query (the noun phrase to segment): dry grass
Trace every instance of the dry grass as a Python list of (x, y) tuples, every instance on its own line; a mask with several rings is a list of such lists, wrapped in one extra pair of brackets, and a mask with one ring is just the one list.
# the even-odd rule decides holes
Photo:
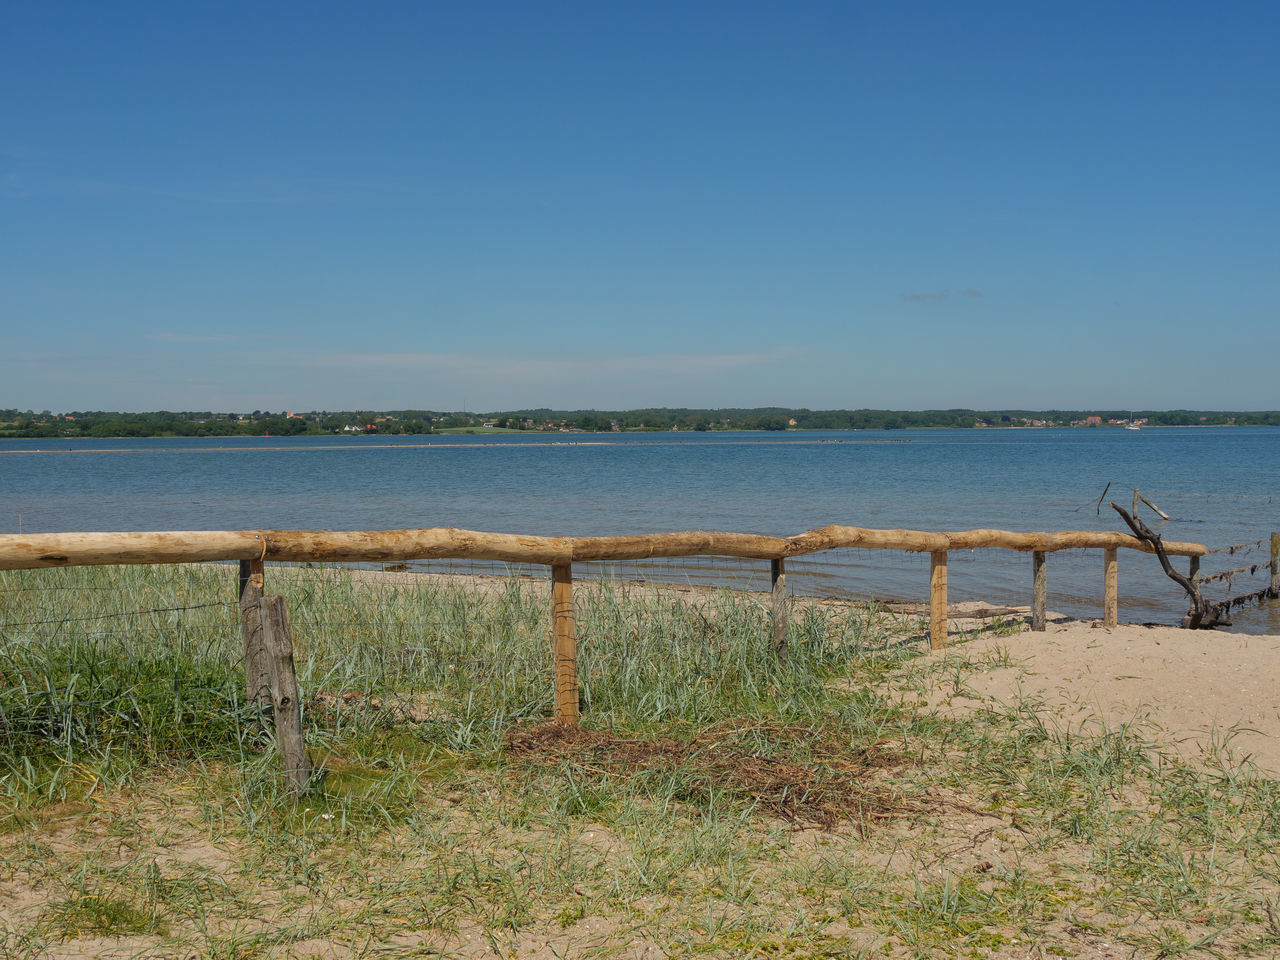
[[(869, 823), (920, 811), (919, 805), (906, 802), (886, 775), (903, 766), (905, 759), (878, 744), (871, 744), (851, 755), (846, 748), (827, 739), (821, 730), (736, 718), (699, 731), (691, 741), (623, 738), (606, 732), (547, 723), (513, 728), (507, 736), (505, 755), (510, 762), (543, 768), (558, 767), (590, 779), (657, 774), (677, 775), (685, 784), (691, 798), (737, 797), (763, 815), (776, 817), (796, 827), (832, 828), (845, 821), (864, 831)], [(806, 762), (792, 761), (802, 755)]]

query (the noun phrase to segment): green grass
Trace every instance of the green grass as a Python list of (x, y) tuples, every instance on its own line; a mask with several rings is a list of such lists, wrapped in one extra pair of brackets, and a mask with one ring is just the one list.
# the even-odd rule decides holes
[(1272, 955), (1280, 948), (1280, 784), (1243, 765), (1185, 766), (1135, 726), (1065, 725), (1031, 701), (952, 714), (927, 707), (929, 695), (969, 693), (968, 676), (1013, 664), (1007, 647), (973, 658), (963, 645), (931, 656), (916, 625), (858, 607), (798, 605), (786, 664), (771, 656), (766, 605), (758, 597), (728, 593), (694, 595), (618, 584), (580, 584), (575, 592), (584, 738), (549, 738), (540, 727), (552, 712), (546, 581), (367, 577), (340, 569), (268, 569), (268, 588), (288, 601), (312, 758), (325, 775), (299, 800), (285, 791), (267, 723), (244, 699), (233, 567), (96, 568), (0, 573), (0, 960), (117, 943), (133, 953), (206, 957), (451, 955), (477, 944), (491, 956), (609, 956), (650, 945), (654, 956), (1024, 956), (1034, 943), (1048, 956), (1092, 956), (1109, 943), (1136, 957)]

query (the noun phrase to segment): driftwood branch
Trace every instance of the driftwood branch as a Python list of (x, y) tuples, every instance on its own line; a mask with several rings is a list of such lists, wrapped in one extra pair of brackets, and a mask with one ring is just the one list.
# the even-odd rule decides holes
[(1113, 482), (1109, 481), (1101, 494), (1097, 503), (1095, 513), (1100, 517), (1100, 508), (1112, 483)]
[(1147, 544), (1156, 555), (1165, 573), (1186, 591), (1191, 605), (1189, 612), (1182, 622), (1182, 626), (1189, 629), (1206, 629), (1231, 623), (1224, 616), (1219, 606), (1206, 603), (1197, 583), (1175, 570), (1170, 562), (1160, 536), (1149, 529), (1141, 519), (1130, 514), (1113, 501), (1109, 505), (1119, 513), (1136, 537)]
[(1168, 521), (1172, 519), (1169, 515), (1162, 510), (1145, 496), (1139, 493), (1138, 498), (1164, 520)]
[(1151, 510), (1164, 520), (1168, 521), (1172, 519), (1169, 515), (1162, 510), (1144, 495), (1141, 494), (1139, 489), (1134, 487), (1133, 512), (1135, 519), (1138, 515), (1138, 506), (1139, 502), (1146, 504)]

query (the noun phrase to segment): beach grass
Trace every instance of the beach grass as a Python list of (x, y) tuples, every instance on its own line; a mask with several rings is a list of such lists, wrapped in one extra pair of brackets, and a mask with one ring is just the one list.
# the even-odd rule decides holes
[(268, 592), (282, 592), (289, 606), (315, 782), (299, 800), (286, 791), (268, 722), (244, 697), (233, 566), (85, 568), (0, 573), (0, 957), (71, 956), (297, 957), (342, 956), (736, 957), (953, 956), (1270, 956), (1280, 949), (1280, 785), (1223, 750), (1207, 766), (1182, 763), (1144, 725), (1063, 724), (1032, 700), (950, 711), (974, 674), (1007, 664), (1007, 652), (930, 654), (919, 623), (869, 607), (797, 604), (786, 663), (773, 657), (765, 597), (609, 582), (580, 584), (575, 592), (583, 730), (553, 726), (547, 581), (379, 574), (336, 568), (268, 568)]

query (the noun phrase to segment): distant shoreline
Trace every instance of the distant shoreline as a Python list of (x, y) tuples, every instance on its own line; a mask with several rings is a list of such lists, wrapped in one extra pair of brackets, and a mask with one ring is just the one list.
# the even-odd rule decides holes
[(62, 412), (0, 409), (0, 439), (66, 440), (179, 438), (217, 442), (224, 438), (362, 437), (393, 438), (456, 436), (537, 436), (696, 433), (705, 434), (864, 431), (1077, 429), (1084, 428), (1141, 429), (1168, 426), (1280, 426), (1280, 410), (995, 409), (979, 410), (962, 408), (917, 410), (779, 408), (663, 408), (610, 411), (531, 409), (491, 413), (456, 412), (406, 409), (375, 411), (244, 412), (178, 411), (124, 412), (67, 410)]
[[(554, 437), (619, 437), (636, 434), (652, 437), (668, 434), (687, 436), (693, 431), (575, 431), (564, 433), (537, 431), (476, 431), (470, 432), (455, 431), (427, 434), (388, 434), (384, 436), (439, 437), (502, 436), (547, 437), (516, 442), (509, 441), (440, 443), (436, 442), (387, 443), (375, 434), (303, 434), (275, 437), (250, 434), (229, 434), (204, 437), (172, 434), (158, 434), (147, 436), (68, 437), (0, 436), (0, 441), (46, 441), (52, 444), (112, 441), (180, 440), (213, 442), (223, 440), (269, 440), (278, 441), (314, 438), (359, 440), (370, 437), (358, 447), (340, 443), (313, 444), (304, 448), (311, 450), (393, 449), (495, 447), (593, 446), (635, 446), (679, 442), (660, 439), (645, 441), (582, 439), (550, 439)], [(811, 428), (776, 431), (747, 429), (697, 432), (704, 436), (721, 433), (750, 433), (778, 437), (798, 433), (857, 433), (880, 432), (908, 434), (923, 431), (974, 432), (1027, 432), (1099, 430), (1125, 430), (1122, 425), (1107, 424), (1102, 426), (1078, 427), (1068, 426), (910, 427), (894, 430)], [(908, 436), (899, 438), (851, 439), (750, 439), (702, 440), (703, 445), (748, 445), (768, 443), (805, 445), (822, 444), (878, 444), (910, 442)], [(1268, 424), (1160, 424), (1142, 426), (1140, 431), (1190, 429), (1247, 429), (1273, 426)], [(0, 454), (49, 453), (94, 453), (153, 452), (142, 448), (120, 448), (44, 449), (31, 450), (0, 450)], [(291, 444), (247, 447), (226, 447), (219, 445), (176, 449), (171, 452), (249, 452), (265, 450), (305, 449)]]

